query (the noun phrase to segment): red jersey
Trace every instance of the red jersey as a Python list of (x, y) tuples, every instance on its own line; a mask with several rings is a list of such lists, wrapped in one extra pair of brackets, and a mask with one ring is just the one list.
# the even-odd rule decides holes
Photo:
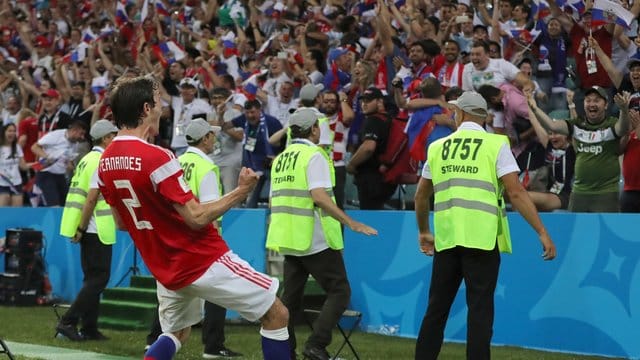
[(220, 257), (228, 251), (228, 247), (211, 223), (198, 231), (188, 227), (184, 220), (174, 208), (173, 203), (183, 205), (195, 198), (183, 178), (183, 172), (178, 161), (172, 152), (146, 142), (136, 137), (128, 136), (120, 136), (115, 138), (102, 155), (98, 169), (99, 183), (100, 189), (106, 201), (117, 211), (147, 266), (155, 278), (168, 289), (177, 290), (193, 283)]
[(640, 172), (638, 166), (640, 162), (640, 141), (635, 130), (630, 135), (629, 141), (624, 154), (622, 170), (624, 181), (624, 191), (636, 191), (640, 190)]
[(18, 136), (26, 135), (26, 141), (23, 148), (24, 159), (27, 163), (36, 161), (36, 157), (31, 149), (32, 145), (38, 140), (38, 119), (34, 117), (29, 117), (22, 120), (18, 125)]
[[(574, 24), (569, 34), (571, 42), (572, 55), (575, 59), (576, 65), (577, 75), (580, 79), (582, 89), (587, 89), (595, 85), (606, 88), (613, 86), (609, 76), (597, 56), (593, 56), (596, 62), (597, 68), (597, 72), (589, 75), (586, 63), (586, 50), (589, 36), (580, 25)], [(612, 51), (612, 47), (611, 42), (612, 34), (607, 31), (603, 26), (592, 32), (593, 37), (600, 45), (607, 56), (611, 57)]]

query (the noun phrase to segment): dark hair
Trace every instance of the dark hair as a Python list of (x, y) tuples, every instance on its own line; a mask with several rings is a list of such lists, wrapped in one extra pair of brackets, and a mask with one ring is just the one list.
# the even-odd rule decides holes
[(222, 82), (226, 85), (229, 85), (233, 90), (235, 87), (235, 80), (232, 75), (228, 74), (223, 74), (225, 75), (219, 76), (222, 78)]
[(291, 138), (300, 138), (304, 139), (308, 138), (311, 134), (313, 126), (308, 128), (304, 129), (296, 125), (292, 125), (291, 127), (290, 125), (291, 134)]
[(334, 90), (329, 89), (329, 90), (324, 91), (323, 94), (323, 95), (330, 94), (335, 96), (338, 101), (340, 98), (338, 92)]
[(115, 82), (110, 91), (110, 104), (113, 116), (117, 127), (122, 129), (127, 128), (132, 129), (137, 127), (141, 124), (144, 111), (144, 105), (149, 104), (155, 106), (154, 94), (159, 88), (159, 84), (155, 81), (147, 77), (139, 77), (131, 78), (121, 77)]
[(87, 125), (84, 121), (80, 120), (74, 120), (69, 124), (68, 129), (82, 129), (86, 131), (88, 130), (88, 126)]
[(471, 48), (482, 47), (488, 55), (490, 49), (489, 47), (489, 43), (485, 41), (479, 40), (478, 41), (474, 41), (471, 47)]
[(430, 57), (434, 57), (441, 53), (441, 48), (438, 44), (437, 42), (432, 39), (428, 39), (424, 40), (421, 40), (423, 48), (426, 54), (432, 56)]
[(501, 47), (500, 43), (499, 43), (495, 41), (491, 40), (492, 41), (489, 41), (487, 45), (486, 52), (489, 53), (490, 51), (490, 46), (494, 46), (497, 47), (499, 53), (500, 52), (501, 54)]
[(9, 127), (12, 126), (17, 128), (15, 124), (13, 123), (8, 123), (2, 127), (2, 132), (0, 140), (0, 146), (4, 146), (5, 145), (10, 147), (11, 151), (9, 158), (15, 158), (17, 153), (17, 141), (18, 137), (16, 135), (16, 138), (9, 144), (5, 143), (6, 139), (6, 133)]
[(436, 78), (432, 77), (427, 77), (421, 82), (420, 87), (421, 91), (424, 98), (435, 99), (439, 98), (442, 94), (442, 86)]
[(477, 91), (485, 100), (487, 103), (489, 108), (496, 109), (500, 109), (501, 106), (495, 104), (490, 100), (494, 97), (499, 95), (501, 91), (500, 89), (491, 85), (486, 84), (479, 87)]
[(462, 95), (463, 91), (462, 89), (456, 86), (449, 88), (445, 93), (445, 101), (447, 101), (447, 102), (455, 99)]
[(259, 100), (256, 99), (245, 101), (244, 108), (246, 110), (255, 109), (253, 108), (261, 109), (262, 107), (262, 106)]
[(299, 102), (303, 107), (314, 107), (316, 103), (315, 99), (310, 99), (312, 100), (306, 99), (300, 99)]
[(460, 53), (460, 51), (461, 49), (459, 44), (455, 40), (449, 39), (448, 39), (443, 42), (443, 47), (447, 45), (448, 44), (454, 44), (457, 48)]
[(309, 49), (310, 56), (313, 61), (315, 61), (318, 71), (324, 74), (327, 71), (325, 57), (320, 49)]
[(216, 87), (211, 90), (210, 95), (212, 97), (217, 96), (228, 97), (231, 95), (231, 91), (229, 89), (222, 87)]

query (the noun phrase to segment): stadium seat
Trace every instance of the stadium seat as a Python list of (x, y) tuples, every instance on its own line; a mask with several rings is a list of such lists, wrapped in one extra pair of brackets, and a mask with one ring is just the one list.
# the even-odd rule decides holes
[[(362, 313), (358, 311), (346, 309), (342, 315), (342, 319), (338, 322), (337, 327), (343, 338), (343, 342), (338, 349), (331, 359), (338, 359), (339, 355), (346, 345), (348, 346), (357, 360), (360, 360), (359, 356), (356, 350), (350, 340), (350, 338), (356, 328), (357, 329), (362, 319)], [(304, 309), (305, 320), (311, 329), (313, 330), (313, 320), (319, 315), (320, 311), (313, 309)], [(340, 323), (344, 321), (345, 322), (349, 321), (350, 326), (345, 329)]]

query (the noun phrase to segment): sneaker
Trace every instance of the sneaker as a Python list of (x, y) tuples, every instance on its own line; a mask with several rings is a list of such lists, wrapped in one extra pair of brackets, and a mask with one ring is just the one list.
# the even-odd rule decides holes
[(303, 352), (304, 359), (317, 360), (328, 360), (331, 358), (326, 350), (327, 349), (316, 347), (307, 347)]
[(59, 334), (72, 341), (83, 341), (84, 339), (78, 332), (76, 327), (75, 325), (67, 324), (66, 325), (61, 322), (59, 322), (56, 327), (56, 336)]
[(203, 353), (203, 358), (206, 359), (217, 359), (224, 358), (241, 357), (244, 355), (243, 354), (233, 351), (225, 347), (218, 351)]
[(99, 331), (95, 329), (95, 331), (88, 332), (82, 331), (80, 332), (80, 336), (85, 340), (91, 340), (102, 341), (109, 340), (109, 338)]

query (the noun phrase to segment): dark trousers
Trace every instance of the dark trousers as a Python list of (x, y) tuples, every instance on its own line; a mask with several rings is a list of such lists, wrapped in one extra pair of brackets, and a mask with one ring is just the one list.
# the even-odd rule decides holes
[[(205, 314), (202, 329), (202, 342), (204, 345), (204, 353), (214, 354), (224, 348), (225, 338), (224, 329), (226, 314), (226, 309), (215, 304), (205, 301)], [(147, 345), (153, 344), (158, 337), (163, 332), (160, 325), (158, 312), (156, 310), (152, 325), (146, 341)]]
[(640, 191), (628, 190), (630, 191), (622, 191), (620, 198), (620, 208), (621, 212), (636, 213), (640, 212)]
[(460, 247), (454, 248), (435, 253), (429, 295), (428, 307), (422, 323), (416, 344), (415, 360), (426, 360), (437, 359), (443, 342), (445, 325), (453, 302), (463, 279), (466, 287), (466, 298), (468, 310), (467, 325), (467, 359), (490, 359), (490, 344), (493, 332), (494, 308), (494, 293), (497, 282), (500, 262), (500, 256), (497, 246), (490, 251)]
[(313, 331), (306, 343), (306, 347), (315, 347), (324, 348), (331, 343), (332, 331), (346, 309), (350, 300), (351, 292), (341, 251), (327, 249), (319, 253), (306, 256), (285, 256), (284, 265), (284, 273), (282, 301), (289, 311), (290, 315), (288, 330), (291, 351), (294, 352), (297, 344), (294, 326), (303, 309), (303, 303), (304, 289), (309, 275), (312, 275), (326, 293), (326, 299), (317, 318), (313, 324)]
[(357, 188), (359, 204), (361, 210), (383, 210), (385, 202), (389, 200), (396, 190), (397, 185), (384, 182), (382, 174), (376, 171), (376, 172), (359, 173), (355, 175), (355, 183)]
[(93, 233), (86, 233), (82, 238), (80, 242), (81, 250), (81, 263), (84, 275), (83, 286), (72, 305), (62, 318), (62, 323), (76, 325), (81, 321), (82, 327), (82, 331), (89, 334), (96, 331), (99, 312), (99, 306), (100, 296), (107, 284), (110, 277), (110, 273), (112, 253), (112, 246), (103, 244), (99, 239), (98, 235)]
[(44, 206), (63, 206), (69, 187), (69, 182), (64, 174), (55, 174), (47, 172), (38, 172), (36, 175), (36, 184), (40, 189), (45, 202)]
[(344, 209), (345, 188), (346, 176), (346, 166), (335, 166), (335, 181), (334, 194), (337, 206), (341, 209)]
[(270, 170), (266, 169), (263, 175), (261, 175), (255, 187), (249, 196), (246, 203), (246, 208), (257, 208), (263, 188), (266, 186), (268, 191), (270, 184)]

